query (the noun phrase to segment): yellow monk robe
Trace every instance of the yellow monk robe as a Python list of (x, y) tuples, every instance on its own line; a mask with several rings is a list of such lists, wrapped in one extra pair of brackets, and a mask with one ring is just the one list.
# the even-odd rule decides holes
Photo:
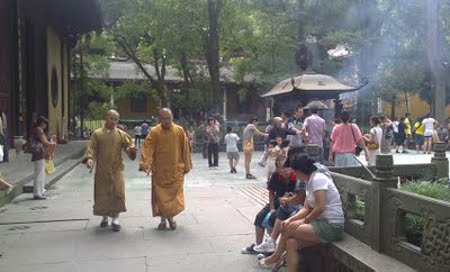
[(124, 166), (122, 159), (122, 151), (133, 145), (132, 137), (120, 129), (109, 130), (104, 127), (94, 131), (91, 137), (90, 142), (87, 148), (84, 163), (89, 159), (94, 159), (96, 168), (95, 175), (94, 198), (94, 215), (115, 217), (121, 212), (126, 212), (125, 199)]
[(184, 210), (185, 206), (183, 187), (184, 185), (184, 173), (192, 168), (192, 163), (190, 153), (189, 141), (182, 127), (172, 123), (171, 129), (163, 129), (160, 124), (152, 129), (146, 138), (143, 146), (140, 163), (140, 170), (152, 169), (152, 208), (154, 217), (159, 216), (172, 217)]

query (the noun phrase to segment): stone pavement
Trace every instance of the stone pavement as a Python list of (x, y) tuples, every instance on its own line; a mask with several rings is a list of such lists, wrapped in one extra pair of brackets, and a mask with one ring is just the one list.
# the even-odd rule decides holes
[[(198, 154), (193, 154), (194, 170), (187, 175), (185, 188), (186, 198), (186, 211), (176, 218), (180, 227), (175, 231), (156, 231), (158, 219), (151, 217), (150, 190), (150, 179), (143, 173), (137, 171), (137, 162), (126, 161), (127, 212), (121, 215), (122, 232), (114, 233), (109, 229), (98, 229), (100, 218), (92, 215), (93, 174), (89, 174), (84, 165), (79, 165), (51, 188), (48, 192), (49, 199), (44, 201), (34, 201), (31, 194), (23, 194), (0, 209), (0, 271), (96, 271), (226, 271), (260, 271), (254, 256), (241, 254), (240, 249), (254, 241), (254, 229), (252, 223), (255, 215), (267, 198), (267, 194), (264, 188), (265, 168), (259, 167), (256, 163), (262, 153), (255, 154), (252, 167), (258, 179), (251, 181), (244, 179), (241, 161), (238, 167), (238, 174), (229, 174), (224, 153), (220, 153), (220, 170), (208, 170), (207, 161)], [(430, 155), (401, 154), (395, 157), (396, 163), (407, 162), (430, 162)]]
[(121, 215), (122, 232), (114, 234), (110, 229), (102, 230), (98, 228), (100, 218), (92, 216), (93, 175), (88, 172), (84, 165), (80, 165), (58, 182), (48, 192), (49, 199), (44, 201), (34, 201), (31, 194), (23, 194), (0, 209), (0, 271), (182, 271), (254, 271), (258, 270), (254, 256), (241, 255), (240, 248), (253, 242), (253, 217), (260, 207), (260, 203), (247, 197), (248, 194), (265, 197), (266, 193), (263, 187), (264, 168), (254, 165), (255, 173), (260, 179), (253, 181), (246, 180), (242, 171), (242, 166), (238, 167), (239, 174), (231, 175), (225, 167), (225, 154), (221, 153), (222, 168), (218, 170), (209, 170), (200, 154), (193, 154), (195, 169), (186, 178), (186, 211), (176, 218), (180, 227), (175, 231), (160, 232), (154, 229), (159, 221), (151, 216), (150, 191), (149, 178), (143, 173), (137, 171), (137, 162), (126, 161), (127, 211)]
[[(0, 163), (0, 171), (4, 179), (15, 187), (8, 191), (0, 192), (0, 207), (22, 193), (22, 187), (28, 183), (32, 183), (34, 170), (34, 165), (31, 161), (31, 154), (26, 154), (22, 152), (18, 156), (13, 148), (10, 152), (10, 159), (8, 163)], [(67, 144), (61, 144), (56, 146), (55, 153), (55, 157), (54, 161), (56, 169), (55, 173), (46, 178), (46, 182), (51, 184), (57, 181), (61, 177), (66, 174), (76, 166), (80, 162), (80, 158), (84, 152), (87, 142), (85, 141), (72, 141)]]
[[(20, 155), (16, 155), (15, 149), (11, 149), (10, 152), (9, 163), (0, 163), (0, 171), (5, 179), (11, 184), (15, 184), (21, 181), (25, 177), (33, 173), (34, 169), (34, 165), (31, 161), (31, 154), (27, 154), (22, 152)], [(87, 143), (87, 141), (71, 141), (67, 144), (61, 144), (56, 146), (55, 151), (55, 164), (56, 166), (66, 161), (70, 158), (79, 157), (83, 153)]]

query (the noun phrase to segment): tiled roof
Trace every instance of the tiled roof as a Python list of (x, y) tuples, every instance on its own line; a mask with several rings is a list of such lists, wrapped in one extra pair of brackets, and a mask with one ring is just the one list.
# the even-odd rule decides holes
[[(109, 79), (114, 80), (142, 80), (146, 79), (143, 73), (138, 69), (134, 63), (130, 62), (119, 62), (110, 62), (109, 75)], [(165, 79), (169, 81), (182, 81), (183, 79), (178, 70), (170, 66), (166, 66), (166, 72)], [(221, 76), (221, 80), (225, 82), (236, 82), (233, 78), (233, 71), (229, 68), (223, 66), (220, 70)], [(205, 76), (209, 76), (206, 65), (196, 67), (200, 70), (197, 72)], [(145, 65), (146, 69), (149, 73), (151, 75), (156, 78), (155, 68), (151, 65)], [(254, 77), (246, 76), (245, 81), (249, 82), (255, 79)]]

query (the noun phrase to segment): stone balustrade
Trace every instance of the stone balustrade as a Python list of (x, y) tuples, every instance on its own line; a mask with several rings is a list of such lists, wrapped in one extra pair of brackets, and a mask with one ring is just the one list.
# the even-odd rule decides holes
[[(445, 146), (438, 143), (435, 147), (435, 154), (430, 164), (408, 165), (402, 165), (394, 166), (392, 155), (377, 155), (376, 167), (368, 168), (376, 175), (371, 180), (361, 167), (329, 168), (333, 173), (334, 181), (341, 194), (346, 219), (345, 226), (346, 233), (368, 245), (374, 250), (385, 254), (402, 262), (419, 271), (450, 271), (450, 203), (422, 196), (397, 189), (398, 176), (424, 176), (427, 170), (427, 175), (437, 179), (448, 178), (448, 160), (445, 155)], [(412, 215), (425, 221), (425, 226), (422, 232), (421, 246), (413, 245), (406, 237), (406, 216)], [(363, 208), (357, 206), (362, 204)]]

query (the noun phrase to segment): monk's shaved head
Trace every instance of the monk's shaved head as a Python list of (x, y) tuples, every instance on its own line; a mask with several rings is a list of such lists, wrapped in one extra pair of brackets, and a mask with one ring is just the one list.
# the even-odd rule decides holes
[(119, 113), (115, 110), (113, 109), (111, 109), (107, 111), (106, 116), (111, 116), (111, 115), (115, 116), (120, 117)]
[(169, 116), (173, 117), (172, 111), (168, 108), (162, 108), (159, 113), (161, 114), (159, 115), (171, 115)]
[(109, 129), (113, 129), (116, 127), (119, 120), (119, 113), (115, 110), (112, 109), (107, 111), (105, 121), (106, 119), (105, 127)]
[(169, 129), (170, 128), (172, 124), (173, 116), (172, 111), (168, 108), (162, 108), (159, 113), (160, 113), (159, 119), (162, 127), (165, 129)]

